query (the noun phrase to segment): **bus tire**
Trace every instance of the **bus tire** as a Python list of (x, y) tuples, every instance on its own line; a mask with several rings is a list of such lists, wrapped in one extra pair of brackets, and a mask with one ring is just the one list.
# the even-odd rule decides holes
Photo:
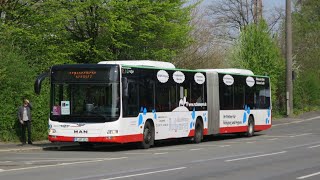
[(147, 149), (151, 147), (154, 143), (154, 128), (151, 124), (151, 123), (147, 121), (145, 124), (143, 132), (143, 141), (141, 143), (141, 148), (143, 149)]
[(202, 141), (203, 133), (203, 126), (200, 120), (197, 120), (195, 126), (195, 131), (193, 139), (193, 142), (197, 144), (201, 142)]
[(248, 125), (248, 126), (246, 134), (247, 137), (252, 137), (254, 134), (254, 123), (253, 116), (249, 116)]

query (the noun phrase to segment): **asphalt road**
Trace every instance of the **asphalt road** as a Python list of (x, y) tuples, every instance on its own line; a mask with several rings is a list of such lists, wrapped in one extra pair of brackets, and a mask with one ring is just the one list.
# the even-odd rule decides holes
[(274, 126), (270, 130), (258, 133), (253, 137), (249, 138), (230, 135), (206, 138), (205, 142), (198, 144), (192, 144), (187, 141), (166, 141), (159, 144), (155, 147), (147, 150), (136, 149), (136, 145), (106, 146), (98, 146), (94, 149), (83, 149), (78, 146), (63, 148), (56, 150), (49, 149), (45, 150), (13, 152), (0, 152), (0, 180), (10, 179), (15, 180), (33, 180), (37, 179), (50, 180), (64, 179), (69, 180), (106, 180), (121, 179), (126, 180), (130, 179), (163, 180), (179, 179), (184, 180), (215, 180), (293, 180), (297, 179), (314, 180), (320, 180), (320, 114), (315, 114), (311, 116), (292, 121), (274, 122)]

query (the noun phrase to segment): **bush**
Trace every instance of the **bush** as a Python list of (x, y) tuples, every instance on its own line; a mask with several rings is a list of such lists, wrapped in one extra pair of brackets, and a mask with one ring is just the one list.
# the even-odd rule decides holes
[(297, 111), (301, 111), (304, 112), (309, 111), (316, 110), (319, 108), (320, 104), (320, 86), (319, 82), (320, 80), (319, 73), (316, 71), (311, 71), (307, 72), (303, 72), (294, 82), (294, 106)]
[[(17, 109), (22, 103), (23, 98), (28, 98), (33, 103), (34, 109), (32, 112), (33, 121), (32, 128), (32, 134), (33, 140), (37, 140), (44, 139), (47, 133), (47, 118), (48, 120), (47, 112), (43, 112), (49, 108), (41, 108), (49, 103), (44, 96), (35, 97), (33, 91), (33, 85), (36, 73), (28, 64), (25, 57), (21, 51), (15, 47), (7, 45), (1, 45), (0, 48), (0, 81), (0, 99), (2, 105), (0, 109), (0, 141), (18, 141), (21, 136), (21, 131), (20, 124), (17, 117)], [(48, 87), (43, 89), (47, 91)]]

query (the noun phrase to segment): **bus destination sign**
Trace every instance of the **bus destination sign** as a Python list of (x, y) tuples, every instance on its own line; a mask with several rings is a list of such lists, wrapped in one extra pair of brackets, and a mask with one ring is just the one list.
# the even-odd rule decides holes
[(72, 76), (77, 79), (91, 79), (98, 73), (95, 71), (70, 71), (68, 74)]

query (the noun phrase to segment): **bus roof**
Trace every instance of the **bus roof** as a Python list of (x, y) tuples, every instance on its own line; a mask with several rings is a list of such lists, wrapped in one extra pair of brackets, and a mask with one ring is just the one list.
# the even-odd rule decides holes
[(244, 69), (228, 68), (226, 69), (200, 69), (198, 70), (209, 72), (225, 73), (235, 74), (244, 75), (254, 75), (254, 73), (250, 70)]
[(159, 61), (145, 60), (121, 60), (117, 61), (102, 61), (97, 64), (117, 64), (121, 65), (136, 66), (141, 66), (152, 67), (161, 68), (174, 69), (175, 67), (172, 63)]

